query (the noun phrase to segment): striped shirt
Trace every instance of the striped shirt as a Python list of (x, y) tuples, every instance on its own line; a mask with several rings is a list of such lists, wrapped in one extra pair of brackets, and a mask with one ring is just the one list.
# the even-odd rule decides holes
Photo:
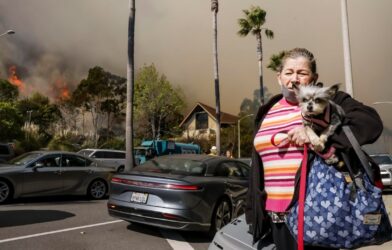
[(287, 131), (297, 126), (302, 125), (302, 119), (300, 110), (297, 105), (292, 105), (283, 98), (272, 107), (264, 119), (254, 140), (254, 145), (263, 163), (264, 169), (264, 176), (265, 190), (267, 194), (266, 207), (267, 211), (281, 212), (285, 211), (292, 199), (294, 193), (295, 177), (297, 171), (301, 163), (303, 154), (303, 147), (298, 147), (291, 144), (287, 147), (279, 148), (271, 144), (271, 139), (274, 134), (278, 133), (275, 137), (275, 144), (279, 144), (283, 139), (287, 138), (287, 134), (277, 132)]

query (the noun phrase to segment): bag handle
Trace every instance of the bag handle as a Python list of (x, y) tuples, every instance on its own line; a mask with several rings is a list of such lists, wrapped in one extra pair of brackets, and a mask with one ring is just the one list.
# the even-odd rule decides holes
[(355, 137), (351, 129), (348, 125), (344, 125), (342, 128), (352, 146), (362, 165), (372, 184), (374, 184), (374, 174), (370, 168), (369, 167), (369, 163), (366, 156), (362, 150), (359, 143)]

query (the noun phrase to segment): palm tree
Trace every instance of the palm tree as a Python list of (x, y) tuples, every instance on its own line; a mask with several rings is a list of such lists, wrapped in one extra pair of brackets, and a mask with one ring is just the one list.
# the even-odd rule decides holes
[(267, 66), (267, 68), (268, 68), (275, 72), (278, 72), (282, 62), (282, 60), (286, 52), (287, 51), (282, 51), (277, 54), (273, 54), (270, 58), (270, 62)]
[(211, 9), (213, 16), (213, 53), (214, 75), (215, 90), (216, 110), (216, 140), (217, 154), (220, 155), (221, 141), (220, 135), (221, 129), (221, 123), (220, 102), (219, 82), (218, 63), (217, 41), (217, 15), (219, 7), (219, 5), (218, 0), (211, 0)]
[(262, 105), (264, 102), (263, 78), (262, 67), (263, 54), (262, 47), (262, 37), (261, 33), (263, 29), (267, 38), (272, 39), (274, 35), (273, 31), (262, 27), (263, 24), (265, 23), (266, 11), (257, 6), (251, 6), (249, 10), (243, 10), (244, 14), (245, 14), (245, 18), (239, 18), (238, 22), (240, 26), (240, 30), (237, 32), (240, 36), (244, 37), (251, 33), (256, 36), (257, 44), (257, 53), (259, 68), (260, 93), (260, 101)]
[(134, 165), (133, 140), (133, 112), (134, 90), (134, 42), (135, 20), (135, 0), (129, 0), (129, 8), (130, 10), (128, 24), (128, 53), (127, 76), (127, 95), (126, 118), (126, 156), (125, 171), (129, 171)]

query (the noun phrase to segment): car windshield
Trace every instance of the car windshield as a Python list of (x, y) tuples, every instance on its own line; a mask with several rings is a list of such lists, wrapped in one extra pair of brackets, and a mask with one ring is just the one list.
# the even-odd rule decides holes
[(134, 151), (134, 155), (145, 156), (146, 154), (146, 148), (135, 148)]
[(29, 152), (31, 153), (26, 153), (19, 156), (10, 160), (9, 163), (17, 165), (25, 165), (29, 163), (34, 160), (43, 155), (43, 153), (33, 152)]
[(77, 153), (88, 157), (93, 151), (91, 150), (81, 150), (77, 152)]
[(385, 155), (376, 155), (372, 156), (373, 160), (378, 164), (380, 165), (383, 164), (392, 164), (392, 160), (389, 156)]
[(200, 176), (205, 173), (206, 166), (203, 162), (189, 159), (178, 159), (167, 157), (160, 158), (156, 158), (148, 161), (143, 164), (138, 166), (133, 169), (141, 172), (154, 172), (163, 173), (176, 174), (185, 175)]

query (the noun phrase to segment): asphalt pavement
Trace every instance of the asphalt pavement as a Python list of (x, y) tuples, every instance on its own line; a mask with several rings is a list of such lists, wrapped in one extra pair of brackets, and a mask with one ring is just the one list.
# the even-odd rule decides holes
[[(159, 250), (207, 250), (212, 239), (205, 233), (195, 232), (181, 232), (156, 228), (138, 224), (133, 224), (110, 217), (107, 212), (106, 204), (107, 200), (92, 201), (81, 197), (54, 197), (49, 198), (20, 199), (10, 204), (0, 205), (0, 250), (30, 249), (35, 250), (57, 249), (84, 250), (129, 249), (146, 250), (150, 249)], [(384, 194), (384, 199), (391, 221), (392, 219), (392, 192)], [(392, 242), (378, 246), (361, 248), (361, 250), (386, 250), (392, 249)]]

